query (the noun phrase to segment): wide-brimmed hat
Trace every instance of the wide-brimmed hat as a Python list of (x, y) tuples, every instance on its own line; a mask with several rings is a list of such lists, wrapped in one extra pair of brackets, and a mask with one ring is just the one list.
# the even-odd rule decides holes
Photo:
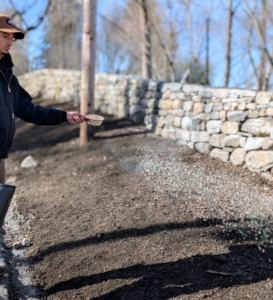
[(2, 14), (0, 14), (0, 31), (9, 33), (13, 33), (15, 39), (23, 39), (24, 37), (24, 33), (16, 28), (16, 27), (12, 22), (10, 18), (6, 15)]

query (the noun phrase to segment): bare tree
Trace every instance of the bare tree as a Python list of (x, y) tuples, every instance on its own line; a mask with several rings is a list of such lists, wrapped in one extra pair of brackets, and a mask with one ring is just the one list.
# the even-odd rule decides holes
[[(261, 90), (265, 91), (269, 89), (269, 84), (270, 76), (272, 72), (272, 64), (268, 64), (267, 68), (264, 75), (263, 86), (262, 84)], [(273, 53), (271, 51), (271, 57), (273, 57)]]
[[(163, 51), (165, 58), (166, 58), (165, 61), (166, 63), (167, 61), (170, 68), (171, 76), (171, 80), (174, 81), (176, 80), (175, 75), (175, 69), (174, 62), (169, 50), (168, 49), (163, 40), (159, 32), (154, 24), (152, 22), (153, 28), (153, 29)], [(165, 75), (165, 79), (167, 77), (166, 73)], [(173, 31), (172, 34), (173, 35), (174, 35)]]
[[(162, 50), (165, 57), (165, 63), (167, 62), (170, 69), (171, 76), (171, 80), (174, 81), (176, 80), (175, 71), (174, 60), (170, 52), (168, 45), (164, 42), (162, 32), (164, 32), (161, 27), (161, 32), (159, 32), (151, 14), (147, 14), (147, 23), (149, 26), (145, 29), (149, 31), (149, 35), (146, 35), (145, 39), (146, 43), (142, 45), (146, 45), (146, 53), (151, 53), (151, 49), (147, 48), (147, 45), (151, 45), (150, 40), (151, 42), (151, 36), (152, 36), (151, 32), (153, 32)], [(174, 31), (172, 22), (169, 19), (169, 29), (168, 33), (171, 38), (169, 43), (171, 48), (173, 48), (173, 49), (177, 47), (176, 42), (177, 37), (175, 31)], [(142, 16), (141, 21), (144, 25), (143, 20), (143, 1), (145, 1), (146, 6), (148, 9), (147, 0), (136, 0), (141, 4), (140, 7), (140, 11), (142, 11)], [(153, 62), (154, 71), (157, 75), (157, 77), (161, 77), (159, 72), (158, 70), (157, 63), (155, 59), (153, 59), (154, 64)], [(170, 10), (172, 9), (172, 5), (170, 1), (167, 1), (167, 6)], [(165, 74), (164, 78), (167, 78), (166, 69), (167, 69), (165, 66)], [(145, 66), (145, 61), (142, 60), (143, 67), (142, 68)], [(142, 31), (143, 29), (143, 25), (142, 26)]]
[[(113, 15), (111, 19), (102, 14), (98, 14), (98, 16), (104, 21), (103, 25), (103, 29), (104, 35), (105, 37), (106, 35), (107, 43), (109, 43), (108, 48), (112, 48), (115, 43), (119, 46), (119, 49), (114, 50), (115, 54), (119, 51), (122, 50), (120, 46), (120, 42), (119, 39), (123, 39), (124, 43), (123, 45), (131, 45), (134, 47), (126, 47), (126, 49), (125, 50), (129, 52), (135, 59), (140, 61), (141, 59), (141, 51), (138, 46), (140, 46), (139, 45), (138, 41), (134, 38), (134, 36), (125, 30), (122, 25), (118, 23), (121, 16), (119, 15)], [(110, 51), (109, 52), (108, 52), (109, 57), (113, 55), (113, 53), (109, 53)], [(100, 49), (103, 53), (106, 49)], [(114, 69), (112, 65), (109, 69)], [(113, 57), (112, 60), (113, 62)]]
[(243, 0), (247, 11), (250, 17), (253, 24), (254, 28), (256, 32), (261, 45), (261, 48), (264, 52), (268, 60), (273, 67), (273, 59), (267, 47), (265, 39), (262, 31), (261, 26), (257, 18), (253, 9), (251, 9), (249, 5), (247, 0)]
[(82, 37), (81, 33), (82, 31), (82, 5), (75, 0), (66, 0), (60, 1), (56, 0), (52, 0), (52, 3), (47, 20), (43, 28), (45, 32), (42, 55), (42, 59), (44, 63), (44, 67), (49, 68), (74, 69), (81, 69), (81, 59)]
[[(145, 0), (145, 5), (147, 9), (146, 17), (148, 17), (149, 30), (148, 30), (150, 38), (144, 37), (145, 42), (143, 44), (138, 42), (143, 40), (143, 27), (139, 26), (142, 20), (134, 17), (141, 12), (143, 17), (143, 6), (142, 0), (128, 0), (125, 7), (123, 7), (119, 10), (112, 11), (110, 18), (100, 14), (101, 17), (112, 25), (112, 32), (110, 36), (106, 35), (113, 44), (115, 50), (120, 40), (120, 46), (128, 53), (124, 55), (124, 61), (128, 63), (126, 72), (140, 73), (142, 61), (142, 54), (146, 53), (143, 60), (149, 60), (151, 76), (156, 79), (176, 81), (175, 59), (179, 59), (177, 55), (179, 46), (178, 41), (178, 36), (179, 32), (175, 28), (175, 21), (178, 25), (176, 18), (167, 17), (166, 13), (166, 9), (162, 7), (162, 3), (156, 0)], [(167, 7), (169, 11), (174, 12), (178, 10), (172, 5), (172, 1), (167, 1)], [(163, 19), (168, 25), (163, 25)], [(143, 48), (139, 45), (145, 46), (145, 53)], [(127, 64), (123, 62), (123, 67)], [(144, 61), (143, 65), (147, 66)], [(121, 16), (120, 12), (124, 13)], [(120, 51), (115, 52), (120, 54)], [(105, 40), (106, 37), (104, 33)]]
[(256, 87), (258, 87), (259, 83), (259, 76), (258, 71), (255, 65), (254, 59), (252, 55), (251, 48), (251, 39), (253, 32), (253, 27), (251, 23), (249, 30), (249, 34), (247, 40), (247, 51), (250, 61), (250, 63), (253, 69), (254, 74), (255, 82)]

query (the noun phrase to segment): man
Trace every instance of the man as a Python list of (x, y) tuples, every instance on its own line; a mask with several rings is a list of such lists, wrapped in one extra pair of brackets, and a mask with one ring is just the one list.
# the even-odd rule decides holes
[(88, 120), (78, 112), (67, 112), (57, 109), (34, 105), (30, 96), (19, 84), (17, 78), (13, 75), (12, 70), (13, 64), (9, 52), (13, 44), (14, 40), (24, 39), (24, 33), (18, 30), (12, 23), (8, 16), (0, 14), (0, 183), (5, 184), (5, 163), (4, 161), (8, 156), (13, 140), (15, 129), (14, 120), (15, 116), (25, 121), (39, 125), (58, 125), (64, 122), (68, 122), (72, 124), (78, 124)]
[[(14, 136), (15, 129), (14, 118), (17, 117), (25, 121), (39, 125), (58, 125), (64, 122), (68, 122), (72, 124), (78, 124), (89, 120), (78, 112), (66, 112), (59, 109), (44, 107), (38, 105), (34, 105), (30, 96), (19, 84), (17, 78), (13, 75), (12, 70), (13, 64), (9, 52), (13, 44), (14, 40), (24, 39), (24, 33), (18, 30), (12, 23), (8, 16), (0, 14), (0, 230), (2, 225), (12, 197), (15, 189), (15, 186), (5, 185), (5, 160), (8, 156)], [(4, 275), (8, 270), (6, 264), (0, 260), (0, 277)]]

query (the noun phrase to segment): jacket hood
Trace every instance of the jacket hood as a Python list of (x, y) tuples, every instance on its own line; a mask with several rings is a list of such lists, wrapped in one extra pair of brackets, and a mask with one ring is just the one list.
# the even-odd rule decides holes
[(13, 64), (11, 57), (9, 53), (8, 53), (3, 57), (1, 58), (0, 63), (0, 68), (5, 70), (9, 70), (13, 68), (14, 65)]

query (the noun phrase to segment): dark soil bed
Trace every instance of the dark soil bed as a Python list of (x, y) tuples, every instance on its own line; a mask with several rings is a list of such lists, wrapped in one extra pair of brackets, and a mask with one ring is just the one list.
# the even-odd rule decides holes
[[(16, 176), (16, 201), (19, 213), (28, 221), (29, 227), (22, 225), (22, 231), (29, 236), (32, 244), (27, 250), (33, 283), (41, 291), (41, 299), (137, 299), (273, 299), (273, 268), (263, 253), (259, 251), (252, 238), (239, 239), (236, 232), (228, 235), (223, 233), (224, 226), (221, 218), (208, 217), (200, 208), (198, 212), (188, 205), (194, 201), (193, 181), (188, 184), (188, 195), (185, 191), (180, 193), (179, 186), (172, 189), (168, 188), (167, 181), (172, 182), (170, 170), (173, 164), (174, 176), (179, 177), (180, 159), (187, 168), (191, 169), (193, 163), (210, 176), (216, 170), (231, 180), (238, 177), (246, 187), (256, 186), (258, 190), (271, 196), (272, 185), (240, 167), (235, 167), (228, 163), (219, 162), (185, 147), (178, 146), (175, 142), (154, 136), (142, 127), (136, 126), (125, 120), (108, 119), (86, 146), (79, 147), (79, 127), (67, 124), (54, 127), (35, 126), (18, 121), (16, 137), (12, 153), (7, 161), (7, 178)], [(145, 167), (144, 160), (153, 160), (153, 155), (158, 157), (152, 163), (169, 161), (165, 171), (163, 163), (157, 173)], [(38, 168), (20, 169), (20, 163), (28, 155), (32, 155), (38, 163)], [(68, 110), (68, 104), (55, 104), (55, 107), (62, 107)], [(39, 100), (43, 104), (54, 105), (51, 101)], [(141, 158), (143, 163), (139, 169)]]

